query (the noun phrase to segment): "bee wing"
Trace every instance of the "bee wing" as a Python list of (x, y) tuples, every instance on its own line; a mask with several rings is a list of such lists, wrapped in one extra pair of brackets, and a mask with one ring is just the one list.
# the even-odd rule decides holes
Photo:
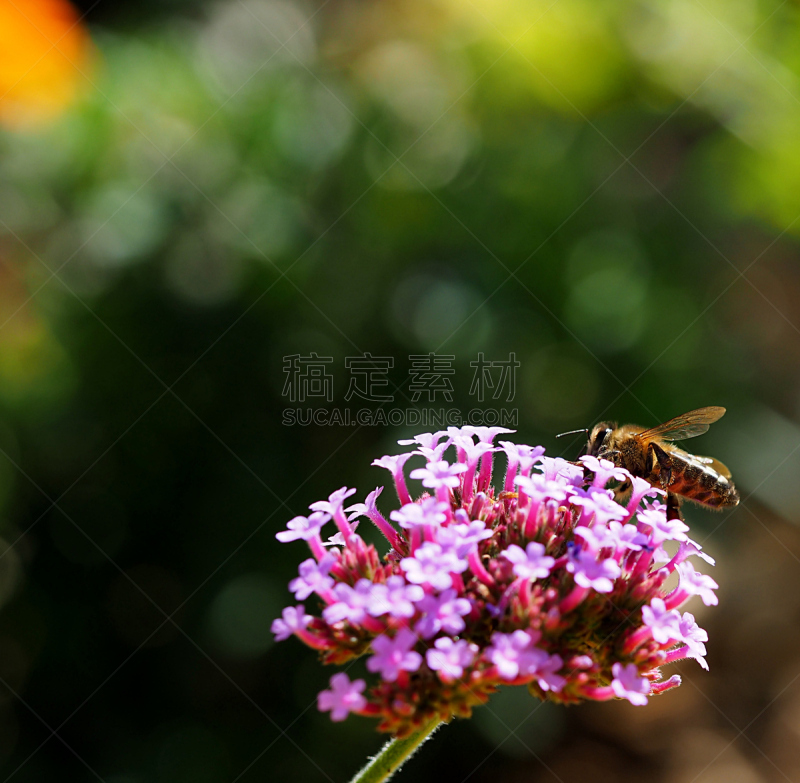
[(691, 457), (695, 460), (701, 463), (709, 466), (713, 470), (719, 474), (729, 479), (730, 479), (732, 474), (725, 464), (714, 458), (696, 455), (691, 454)]
[(694, 410), (674, 418), (651, 429), (638, 433), (639, 437), (652, 438), (658, 438), (670, 441), (680, 441), (701, 435), (708, 431), (710, 425), (720, 419), (726, 411), (724, 407), (710, 406)]

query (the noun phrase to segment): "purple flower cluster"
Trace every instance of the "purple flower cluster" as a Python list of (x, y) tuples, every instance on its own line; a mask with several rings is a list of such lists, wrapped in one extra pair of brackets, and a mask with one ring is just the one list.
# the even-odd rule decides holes
[[(277, 537), (283, 543), (303, 539), (312, 551), (289, 586), (298, 602), (314, 597), (318, 616), (308, 614), (302, 604), (287, 607), (271, 627), (279, 641), (293, 635), (320, 652), (323, 662), (342, 664), (366, 654), (366, 668), (380, 678), (369, 690), (364, 680), (339, 672), (319, 697), (318, 706), (339, 721), (351, 713), (380, 717), (379, 729), (403, 736), (434, 717), (468, 716), (474, 706), (485, 702), (498, 685), (525, 685), (537, 697), (563, 703), (624, 698), (637, 705), (646, 704), (649, 697), (681, 684), (678, 675), (662, 680), (661, 666), (683, 658), (695, 658), (704, 669), (707, 635), (680, 605), (696, 595), (707, 605), (717, 604), (714, 579), (695, 570), (690, 556), (714, 563), (686, 534), (688, 529), (680, 520), (668, 520), (658, 489), (607, 461), (586, 455), (579, 464), (544, 456), (544, 450), (503, 441), (492, 445), (503, 428), (461, 427), (400, 442), (412, 451), (373, 462), (391, 472), (401, 506), (385, 517), (376, 504), (383, 487), (369, 494), (364, 503), (344, 507), (355, 490), (341, 489), (311, 507), (311, 515), (293, 519)], [(355, 532), (360, 516), (371, 520), (389, 541), (389, 551), (383, 558)], [(415, 501), (409, 491), (403, 466), (410, 457), (422, 457), (426, 464), (409, 472), (426, 490)], [(491, 485), (494, 455), (503, 451), (506, 469), (500, 492)], [(607, 484), (628, 482), (631, 493), (623, 506)], [(337, 532), (323, 543), (322, 528), (332, 521)], [(668, 592), (662, 585), (675, 572), (678, 584)], [(443, 455), (454, 448), (455, 462), (447, 462)]]

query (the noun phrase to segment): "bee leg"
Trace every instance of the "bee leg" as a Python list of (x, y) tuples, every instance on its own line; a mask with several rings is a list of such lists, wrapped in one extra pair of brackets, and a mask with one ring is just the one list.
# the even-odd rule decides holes
[(648, 451), (651, 451), (654, 457), (653, 468), (654, 471), (657, 465), (660, 469), (659, 476), (659, 482), (662, 489), (666, 489), (671, 484), (672, 472), (672, 464), (671, 459), (667, 452), (656, 443), (651, 442), (648, 447)]
[(667, 520), (676, 520), (684, 521), (680, 510), (681, 499), (676, 493), (668, 493), (667, 498)]

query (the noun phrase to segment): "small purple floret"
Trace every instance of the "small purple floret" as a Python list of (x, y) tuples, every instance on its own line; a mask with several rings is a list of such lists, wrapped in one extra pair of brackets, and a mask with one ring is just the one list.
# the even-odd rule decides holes
[(306, 614), (303, 604), (295, 607), (287, 607), (283, 610), (281, 618), (276, 618), (271, 625), (271, 630), (275, 637), (276, 641), (282, 641), (292, 636), (295, 632), (304, 630), (312, 620), (312, 616)]
[(679, 624), (680, 639), (687, 647), (687, 657), (694, 658), (706, 670), (710, 669), (705, 659), (706, 649), (704, 642), (708, 641), (708, 633), (697, 624), (694, 617), (691, 613), (685, 612)]
[(531, 664), (531, 658), (530, 651), (536, 637), (530, 633), (521, 629), (514, 631), (510, 634), (496, 633), (492, 635), (492, 646), (487, 649), (486, 655), (489, 661), (495, 665), (501, 678), (508, 680), (512, 680), (525, 673)]
[(318, 563), (312, 557), (304, 561), (299, 565), (299, 577), (289, 582), (289, 589), (294, 593), (296, 600), (304, 600), (314, 592), (321, 593), (331, 589), (335, 581), (328, 574), (336, 559), (334, 555), (328, 554)]
[(582, 467), (560, 457), (555, 458), (543, 456), (541, 459), (541, 465), (543, 469), (543, 473), (546, 480), (561, 483), (568, 486), (577, 487), (582, 486), (584, 472)]
[(366, 698), (362, 695), (367, 685), (362, 678), (351, 682), (346, 673), (341, 672), (332, 676), (330, 682), (331, 690), (322, 691), (318, 696), (318, 710), (323, 711), (331, 711), (331, 720), (338, 722), (346, 719), (350, 712), (357, 712), (364, 709), (367, 703)]
[(368, 608), (371, 600), (373, 585), (369, 579), (359, 579), (354, 588), (344, 583), (337, 583), (333, 591), (335, 596), (338, 600), (323, 610), (323, 617), (327, 623), (334, 624), (343, 620), (347, 620), (352, 624), (361, 624), (367, 615)]
[(583, 550), (576, 546), (571, 546), (566, 567), (573, 576), (576, 584), (582, 587), (592, 589), (600, 593), (607, 593), (613, 590), (613, 580), (619, 577), (621, 572), (619, 564), (612, 558), (596, 560), (594, 554)]
[(427, 498), (423, 501), (408, 503), (399, 509), (390, 513), (390, 518), (404, 529), (411, 529), (415, 527), (426, 526), (437, 527), (446, 521), (447, 517), (446, 511), (447, 505), (432, 498)]
[(407, 628), (401, 628), (393, 638), (383, 635), (377, 637), (372, 644), (372, 648), (375, 654), (367, 660), (367, 669), (372, 672), (379, 672), (386, 682), (394, 682), (401, 671), (413, 672), (419, 668), (423, 660), (421, 655), (412, 649), (417, 642), (417, 636)]
[(635, 551), (640, 551), (648, 542), (647, 536), (639, 531), (635, 525), (631, 524), (624, 524), (618, 521), (610, 521), (607, 526), (608, 536), (607, 541), (617, 549)]
[(428, 649), (426, 653), (426, 660), (429, 668), (438, 673), (440, 678), (445, 682), (451, 682), (462, 677), (465, 668), (473, 663), (479, 649), (477, 645), (463, 640), (455, 641), (448, 637), (443, 637), (436, 640), (433, 649)]
[(455, 636), (465, 629), (464, 616), (469, 614), (472, 607), (470, 601), (464, 598), (459, 598), (456, 589), (446, 589), (437, 596), (431, 595), (425, 595), (417, 604), (417, 608), (424, 614), (415, 627), (415, 631), (424, 639), (431, 638), (441, 631)]
[(595, 474), (593, 486), (602, 489), (611, 481), (623, 482), (629, 477), (628, 472), (616, 466), (613, 462), (591, 455), (585, 455), (580, 457), (580, 461)]
[(642, 613), (643, 623), (650, 628), (654, 639), (661, 644), (665, 644), (671, 641), (678, 641), (681, 637), (679, 626), (681, 619), (678, 610), (667, 610), (663, 599), (654, 596), (649, 606), (642, 606)]
[(501, 556), (513, 563), (513, 572), (518, 578), (527, 579), (542, 579), (548, 577), (556, 559), (546, 555), (544, 545), (536, 542), (530, 542), (524, 550), (516, 545), (510, 545), (506, 551)]
[(481, 519), (468, 523), (453, 524), (437, 531), (436, 540), (444, 550), (452, 550), (461, 559), (467, 558), (469, 554), (476, 550), (480, 542), (492, 537), (494, 532), (487, 528), (485, 523)]
[(385, 584), (380, 583), (373, 585), (368, 601), (367, 610), (371, 616), (377, 617), (387, 614), (395, 618), (410, 618), (416, 613), (415, 603), (419, 602), (425, 598), (424, 589), (418, 585), (409, 585), (402, 576), (392, 575)]
[(424, 487), (435, 489), (446, 487), (447, 488), (457, 488), (460, 482), (458, 476), (467, 470), (467, 466), (462, 463), (449, 464), (447, 461), (442, 460), (435, 462), (429, 462), (425, 468), (420, 468), (413, 470), (410, 474), (411, 478), (421, 480)]
[(436, 590), (444, 590), (452, 586), (452, 573), (461, 573), (467, 569), (468, 565), (466, 561), (459, 559), (455, 552), (443, 550), (439, 544), (429, 542), (422, 545), (415, 553), (413, 557), (405, 558), (401, 561), (401, 567), (404, 571), (409, 582), (416, 584), (428, 584)]
[(609, 494), (610, 490), (590, 488), (586, 494), (577, 494), (571, 499), (574, 505), (582, 507), (584, 511), (583, 518), (584, 524), (606, 525), (612, 521), (621, 521), (627, 514), (626, 509), (615, 502)]
[(668, 520), (661, 510), (664, 504), (651, 504), (637, 514), (637, 518), (640, 524), (647, 525), (651, 530), (650, 536), (652, 544), (657, 545), (669, 540), (684, 541), (688, 540), (685, 534), (689, 529), (680, 519)]
[(613, 678), (611, 685), (617, 697), (628, 699), (633, 705), (642, 706), (648, 703), (647, 695), (650, 691), (650, 683), (648, 679), (640, 676), (638, 668), (635, 664), (624, 665), (618, 662), (612, 665)]
[(686, 561), (678, 565), (677, 569), (680, 575), (680, 581), (679, 590), (683, 591), (691, 595), (699, 595), (706, 606), (714, 606), (718, 604), (718, 598), (714, 592), (719, 587), (715, 580), (709, 576), (696, 571), (690, 562)]
[(318, 501), (310, 505), (310, 510), (324, 512), (333, 516), (342, 510), (344, 501), (349, 497), (356, 493), (356, 489), (350, 489), (343, 487), (330, 494), (328, 501)]
[(283, 543), (301, 539), (308, 541), (313, 537), (318, 535), (321, 528), (331, 519), (331, 515), (323, 512), (318, 511), (309, 515), (308, 517), (300, 516), (295, 517), (287, 523), (287, 530), (276, 533), (276, 538)]

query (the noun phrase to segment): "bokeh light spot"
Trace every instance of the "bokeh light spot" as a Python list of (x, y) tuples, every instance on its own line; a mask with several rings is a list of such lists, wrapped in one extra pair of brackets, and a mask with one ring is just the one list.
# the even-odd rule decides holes
[(271, 620), (280, 614), (281, 604), (271, 583), (261, 574), (247, 574), (236, 578), (227, 584), (214, 599), (208, 611), (207, 628), (215, 646), (230, 656), (240, 658), (255, 658), (269, 648), (273, 642), (273, 635), (270, 630)]
[(89, 66), (89, 38), (72, 6), (63, 0), (28, 0), (24, 1), (0, 0), (0, 123), (13, 128), (29, 127), (53, 118), (73, 100), (80, 86), (86, 83), (81, 71), (86, 73)]

